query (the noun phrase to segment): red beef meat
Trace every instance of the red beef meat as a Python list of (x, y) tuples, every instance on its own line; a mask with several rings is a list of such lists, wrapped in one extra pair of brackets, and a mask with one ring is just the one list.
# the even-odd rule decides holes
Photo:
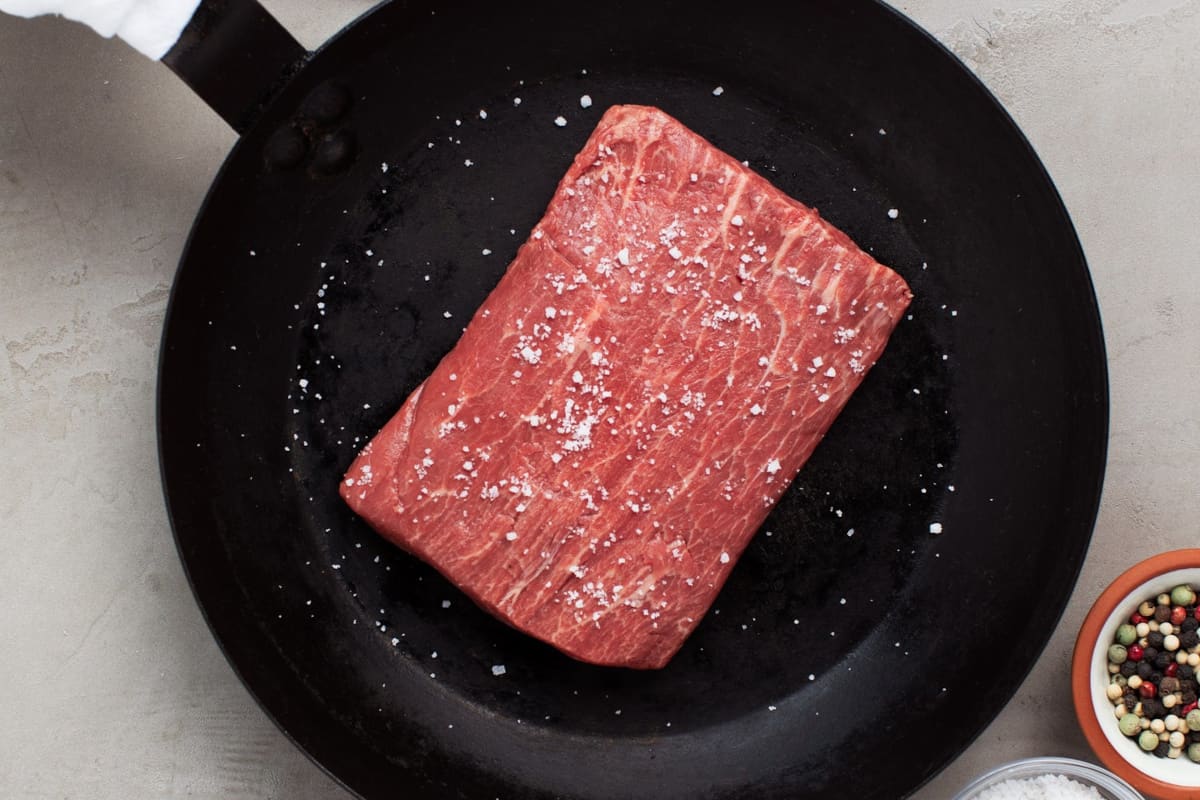
[(745, 547), (879, 355), (912, 297), (905, 281), (858, 248), (847, 236), (666, 114), (650, 107), (619, 106), (609, 109), (561, 181), (543, 217), (450, 353), (352, 463), (340, 487), (344, 499), (384, 537), (433, 565), (485, 610), (583, 662), (656, 669), (668, 662), (706, 612)]

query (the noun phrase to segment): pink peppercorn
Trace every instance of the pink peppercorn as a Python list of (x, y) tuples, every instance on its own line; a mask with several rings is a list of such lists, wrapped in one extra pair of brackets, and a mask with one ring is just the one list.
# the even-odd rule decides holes
[(1155, 685), (1148, 681), (1144, 681), (1138, 689), (1140, 696), (1146, 699), (1151, 699), (1155, 697), (1157, 693)]
[(1129, 646), (1127, 653), (1128, 660), (1136, 662), (1142, 660), (1144, 653), (1143, 646), (1136, 644)]

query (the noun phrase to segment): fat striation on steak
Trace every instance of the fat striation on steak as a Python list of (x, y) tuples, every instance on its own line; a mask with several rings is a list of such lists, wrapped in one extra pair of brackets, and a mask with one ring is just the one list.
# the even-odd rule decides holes
[(659, 109), (618, 105), (607, 111), (555, 191), (544, 216), (452, 350), (352, 463), (339, 489), (346, 502), (385, 538), (436, 567), (480, 606), (515, 627), (585, 662), (637, 668), (666, 665), (707, 611), (743, 550), (878, 357), (912, 297), (904, 280), (861, 250), (846, 235)]

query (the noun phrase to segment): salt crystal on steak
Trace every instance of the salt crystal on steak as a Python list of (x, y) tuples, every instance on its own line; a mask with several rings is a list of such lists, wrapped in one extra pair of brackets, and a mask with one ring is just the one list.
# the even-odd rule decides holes
[(907, 283), (810, 210), (658, 109), (619, 105), (607, 111), (561, 181), (540, 222), (452, 350), (353, 462), (339, 489), (349, 505), (387, 539), (433, 565), (479, 605), (513, 626), (587, 663), (653, 669), (666, 664), (706, 613), (746, 545), (877, 358), (912, 298)]

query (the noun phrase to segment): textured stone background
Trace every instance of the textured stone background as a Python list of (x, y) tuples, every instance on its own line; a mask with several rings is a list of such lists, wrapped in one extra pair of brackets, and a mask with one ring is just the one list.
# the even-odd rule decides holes
[[(272, 726), (234, 677), (201, 620), (170, 540), (158, 482), (153, 409), (156, 351), (171, 275), (203, 193), (235, 137), (168, 70), (78, 26), (55, 19), (21, 20), (0, 15), (0, 424), (4, 445), (0, 458), (0, 796), (42, 798), (333, 798), (346, 796)], [(1088, 561), (1055, 636), (1017, 696), (965, 754), (915, 796), (919, 800), (948, 797), (973, 774), (1012, 758), (1042, 753), (1091, 757), (1073, 722), (1066, 676), (1070, 648), (1089, 601), (1139, 555), (1200, 543), (1200, 282), (1196, 281), (1200, 168), (1200, 0), (917, 0), (897, 4), (963, 59), (1006, 105), (1045, 162), (1070, 209), (1089, 259), (1104, 316), (1112, 382), (1112, 437), (1104, 501)], [(365, 0), (276, 0), (264, 3), (309, 47), (370, 6)]]

